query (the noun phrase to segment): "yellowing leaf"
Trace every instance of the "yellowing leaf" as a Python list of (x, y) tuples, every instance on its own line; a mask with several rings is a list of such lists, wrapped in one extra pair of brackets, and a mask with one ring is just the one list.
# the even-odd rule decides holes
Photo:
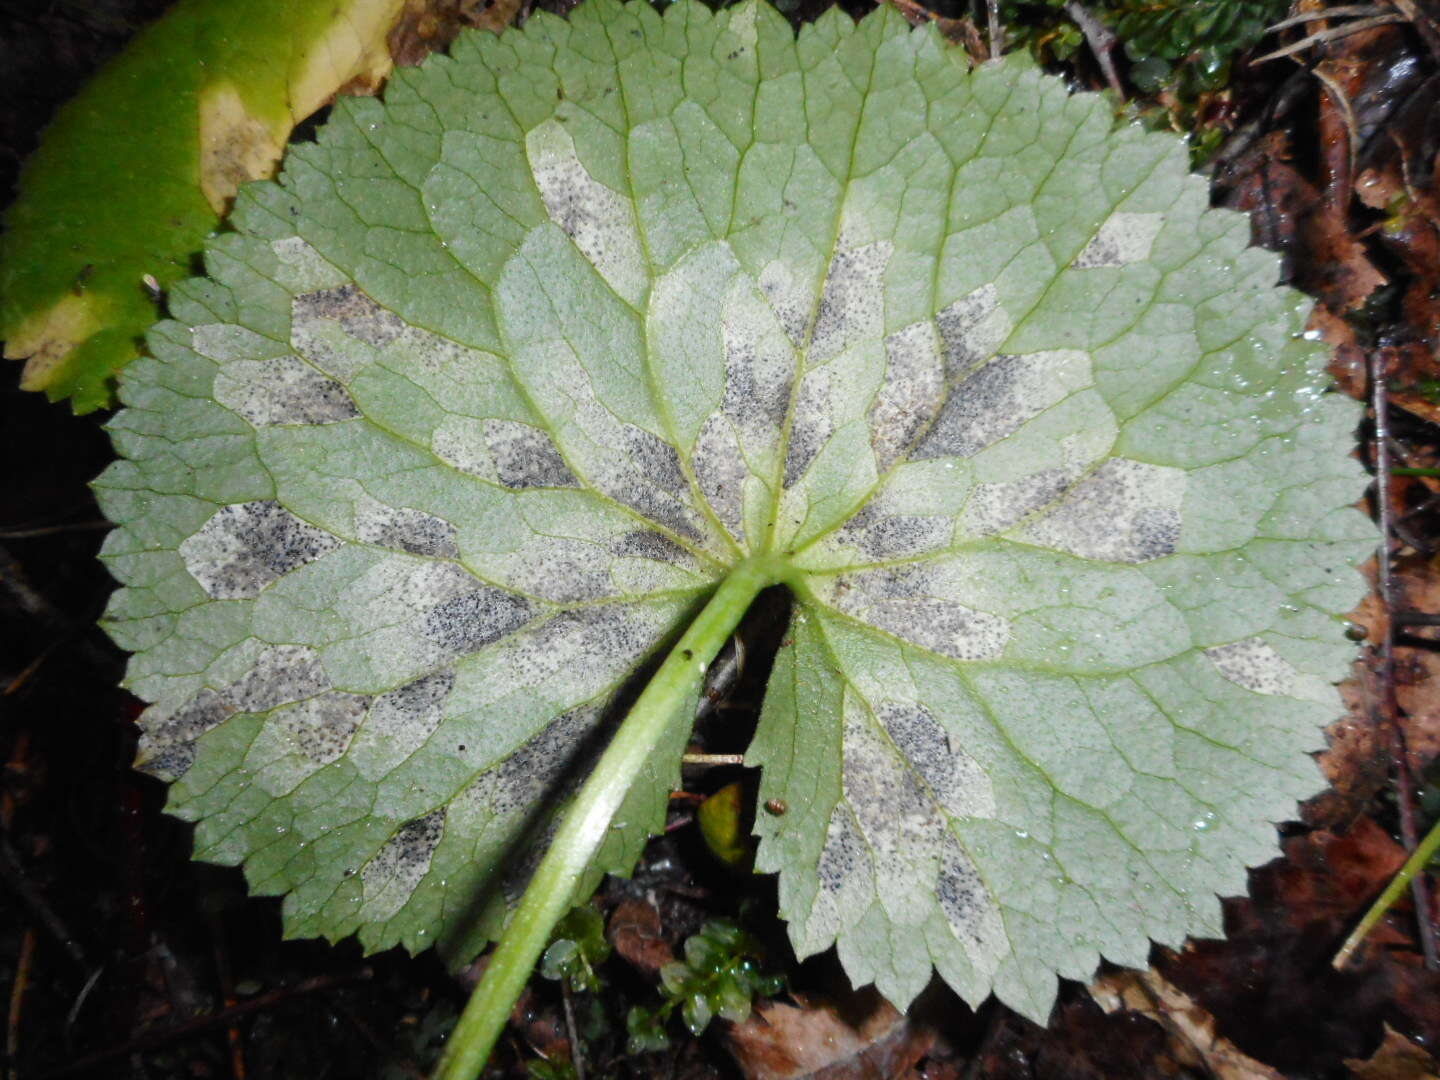
[(391, 68), (385, 37), (402, 12), (403, 0), (262, 0), (241, 4), (212, 0), (181, 0), (62, 109), (23, 172), (21, 194), (4, 215), (5, 233), (0, 239), (0, 330), (7, 358), (27, 360), (21, 385), (72, 401), (79, 412), (109, 404), (113, 375), (137, 355), (140, 337), (158, 312), (147, 279), (164, 289), (190, 271), (190, 260), (217, 225), (242, 183), (273, 174), (292, 127), (343, 88), (375, 90)]

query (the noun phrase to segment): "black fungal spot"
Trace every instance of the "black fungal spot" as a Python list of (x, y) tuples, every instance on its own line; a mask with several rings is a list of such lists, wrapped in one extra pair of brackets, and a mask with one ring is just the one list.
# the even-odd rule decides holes
[(382, 508), (360, 515), (359, 528), (360, 538), (367, 542), (413, 554), (445, 558), (458, 558), (457, 531), (452, 524), (437, 517), (412, 508)]
[(622, 428), (622, 436), (625, 443), (624, 450), (647, 481), (654, 486), (673, 495), (679, 495), (685, 492), (687, 485), (678, 453), (672, 445), (650, 432), (626, 423)]
[(1024, 421), (1037, 414), (1036, 402), (1025, 398), (1020, 389), (1020, 375), (1024, 368), (1024, 359), (1018, 356), (1000, 355), (957, 385), (945, 402), (936, 421), (911, 453), (911, 459), (920, 460), (942, 457), (969, 457), (1019, 428)]
[(950, 925), (977, 946), (982, 943), (978, 931), (981, 914), (993, 904), (975, 867), (952, 856), (943, 862), (937, 884), (937, 895)]
[(538, 487), (576, 487), (579, 483), (548, 435), (535, 427), (517, 422), (487, 421), (485, 427), (488, 448), (496, 469), (497, 478), (502, 485), (514, 489)]
[(251, 598), (281, 576), (341, 546), (339, 539), (302, 521), (272, 499), (222, 507), (198, 532), (181, 544), (179, 550), (192, 574), (213, 598)]
[(535, 605), (527, 599), (494, 587), (480, 586), (475, 590), (436, 605), (427, 612), (422, 623), (422, 633), (453, 655), (462, 655), (476, 650), (512, 632), (530, 619), (536, 610)]
[(817, 866), (817, 875), (822, 889), (829, 893), (838, 893), (850, 878), (870, 865), (862, 840), (849, 810), (842, 806), (837, 809)]
[(406, 329), (406, 324), (397, 316), (383, 308), (365, 294), (354, 283), (297, 296), (293, 308), (293, 319), (297, 323), (315, 320), (326, 320), (338, 323), (348, 335), (375, 346), (384, 346), (395, 340)]
[(650, 530), (635, 530), (624, 534), (612, 542), (610, 549), (613, 554), (624, 557), (639, 557), (669, 563), (683, 563), (691, 561), (687, 552), (667, 536)]

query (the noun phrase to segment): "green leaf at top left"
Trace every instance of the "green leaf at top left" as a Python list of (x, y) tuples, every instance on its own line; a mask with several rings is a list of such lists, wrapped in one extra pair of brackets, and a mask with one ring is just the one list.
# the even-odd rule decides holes
[(181, 0), (62, 109), (23, 172), (19, 197), (5, 212), (0, 243), (0, 331), (6, 358), (27, 360), (21, 384), (86, 412), (110, 404), (112, 376), (137, 355), (141, 335), (159, 314), (145, 276), (163, 288), (189, 274), (192, 256), (216, 227), (241, 183), (272, 174), (292, 128), (347, 84), (377, 85), (392, 67), (386, 39), (405, 6), (403, 0), (257, 0), (241, 4), (202, 0)]

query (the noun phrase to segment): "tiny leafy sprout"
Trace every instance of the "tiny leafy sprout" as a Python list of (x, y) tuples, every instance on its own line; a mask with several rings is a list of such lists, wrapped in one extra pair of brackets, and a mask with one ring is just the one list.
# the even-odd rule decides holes
[(561, 1059), (557, 1060), (531, 1059), (526, 1062), (527, 1073), (531, 1080), (578, 1080), (578, 1074), (573, 1063), (568, 1060)]
[(126, 684), (145, 700), (138, 765), (172, 784), (168, 809), (194, 823), (197, 857), (243, 867), (254, 892), (284, 895), (287, 933), (441, 950), (456, 965), (500, 941), (440, 1067), (445, 1080), (476, 1073), (561, 917), (608, 873), (627, 874), (665, 818), (708, 669), (762, 590), (783, 584), (795, 601), (746, 760), (786, 814), (756, 813), (756, 871), (778, 875), (779, 910), (798, 956), (835, 948), (847, 974), (905, 1008), (937, 972), (973, 1006), (992, 994), (1043, 1023), (1061, 976), (1086, 980), (1102, 959), (1143, 967), (1151, 944), (1222, 932), (1219, 900), (1278, 850), (1275, 825), (1322, 784), (1313, 759), (1354, 647), (1342, 634), (1375, 535), (1355, 504), (1364, 474), (1346, 452), (1359, 406), (1324, 390), (1325, 349), (1302, 336), (1308, 302), (1284, 287), (1242, 216), (1213, 208), (1178, 139), (1116, 122), (1108, 104), (1014, 61), (971, 68), (933, 29), (914, 32), (888, 4), (856, 24), (835, 10), (798, 32), (758, 0), (714, 12), (696, 0), (666, 7), (589, 0), (566, 21), (538, 13), (521, 32), (462, 36), (449, 56), (397, 73), (384, 98), (340, 101), (315, 142), (292, 149), (280, 180), (244, 187), (199, 279), (175, 286), (109, 427), (121, 458), (95, 484), (114, 530), (103, 553), (120, 582), (105, 625), (133, 655)]
[(556, 925), (553, 940), (543, 955), (539, 967), (542, 976), (555, 981), (566, 980), (571, 990), (593, 992), (600, 990), (600, 979), (596, 970), (611, 954), (611, 946), (605, 936), (603, 917), (590, 905), (582, 905), (575, 908)]
[(684, 943), (684, 960), (665, 964), (660, 973), (664, 1003), (654, 1010), (636, 1006), (627, 1017), (630, 1053), (641, 1053), (666, 1047), (665, 1023), (678, 1007), (683, 1022), (693, 1035), (701, 1035), (716, 1015), (737, 1024), (749, 1016), (755, 998), (774, 996), (784, 988), (783, 976), (761, 972), (762, 950), (757, 940), (731, 920), (712, 920)]

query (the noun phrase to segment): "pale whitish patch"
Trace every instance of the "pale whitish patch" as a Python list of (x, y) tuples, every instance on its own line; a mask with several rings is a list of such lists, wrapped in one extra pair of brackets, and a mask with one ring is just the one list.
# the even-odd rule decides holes
[(211, 323), (191, 328), (191, 345), (196, 353), (224, 364), (234, 361), (266, 356), (275, 349), (273, 342), (251, 330), (231, 324)]
[(296, 296), (291, 305), (291, 346), (297, 353), (343, 383), (373, 359), (373, 350), (387, 346), (398, 339), (408, 326), (400, 318), (377, 304), (354, 284), (346, 284)]
[(948, 923), (975, 968), (982, 973), (993, 973), (1010, 949), (1003, 917), (997, 903), (985, 885), (974, 861), (962, 848), (953, 835), (946, 834), (936, 887), (936, 895)]
[(488, 661), (488, 675), (479, 698), (480, 703), (502, 702), (511, 695), (543, 686), (560, 700), (584, 700), (594, 696), (617, 671), (624, 670), (656, 647), (657, 636), (668, 632), (675, 610), (651, 605), (621, 603), (562, 612), (499, 643)]
[(1295, 693), (1299, 672), (1269, 645), (1259, 638), (1249, 638), (1230, 644), (1206, 649), (1205, 654), (1226, 679), (1246, 689), (1257, 693), (1273, 695), (1291, 695)]
[(526, 148), (535, 182), (550, 217), (571, 239), (618, 295), (633, 304), (642, 298), (650, 282), (631, 201), (594, 179), (579, 160), (572, 137), (557, 120), (549, 120), (534, 128), (526, 135)]
[(1058, 499), (1081, 473), (1072, 468), (1057, 466), (1041, 470), (1017, 480), (976, 485), (961, 515), (960, 531), (966, 536), (983, 537), (999, 534)]
[(816, 582), (818, 591), (838, 610), (918, 646), (955, 659), (972, 661), (999, 657), (1011, 636), (1009, 621), (995, 614), (978, 611), (957, 602), (932, 568), (921, 564), (888, 569), (862, 570)]
[(1105, 268), (1117, 268), (1148, 259), (1155, 240), (1164, 222), (1163, 216), (1158, 213), (1115, 212), (1109, 216), (1083, 250), (1077, 255), (1072, 264), (1076, 269)]
[(855, 247), (846, 247), (843, 238), (830, 263), (807, 355), (807, 368), (835, 356), (860, 341), (880, 337), (884, 316), (884, 275), (895, 246), (891, 241), (879, 241)]
[(923, 705), (900, 701), (884, 701), (877, 706), (875, 712), (888, 735), (943, 809), (952, 816), (966, 818), (993, 818), (996, 806), (991, 780), (974, 758), (959, 745)]
[(253, 667), (224, 690), (224, 697), (241, 712), (264, 712), (283, 704), (307, 698), (331, 688), (331, 681), (316, 651), (308, 646), (280, 645), (267, 648), (261, 653)]
[(298, 293), (340, 285), (344, 282), (345, 276), (314, 249), (308, 242), (297, 236), (289, 236), (272, 241), (270, 246), (282, 266), (277, 277), (281, 285)]
[(601, 748), (590, 738), (595, 732), (603, 711), (599, 705), (587, 705), (564, 713), (494, 766), (481, 774), (457, 796), (456, 804), (492, 816), (526, 815), (537, 805), (562, 795), (555, 787), (567, 775), (577, 778), (584, 775), (586, 762), (580, 759), (585, 750), (593, 757)]
[(375, 698), (349, 752), (349, 761), (363, 778), (370, 781), (378, 781), (423, 746), (441, 725), (446, 701), (455, 683), (454, 670), (446, 669), (422, 677)]
[(329, 424), (354, 418), (361, 414), (342, 385), (295, 356), (283, 356), (260, 361), (238, 361), (227, 364), (216, 375), (213, 392), (217, 400), (257, 426)]
[(868, 413), (877, 471), (884, 472), (900, 458), (936, 415), (944, 396), (944, 374), (938, 333), (934, 321), (928, 320), (915, 323), (886, 337), (884, 343), (887, 362), (884, 385)]
[(1111, 458), (1078, 484), (1050, 511), (1021, 529), (1021, 538), (1086, 558), (1138, 564), (1173, 553), (1179, 538), (1186, 475), (1184, 470), (1120, 458)]
[(794, 406), (786, 453), (783, 486), (788, 489), (796, 486), (835, 430), (833, 401), (835, 376), (833, 368), (826, 366), (808, 372), (802, 379)]
[(539, 609), (534, 602), (509, 591), (478, 582), (462, 569), (451, 564), (436, 563), (418, 568), (410, 580), (422, 595), (433, 589), (434, 602), (425, 606), (408, 627), (417, 631), (426, 642), (433, 643), (438, 655), (448, 659), (473, 652), (513, 632), (536, 615)]
[(814, 299), (791, 265), (777, 258), (766, 264), (760, 272), (758, 283), (777, 319), (793, 346), (799, 348), (804, 345), (809, 327)]
[(843, 802), (836, 806), (829, 823), (824, 844), (816, 869), (817, 889), (804, 922), (804, 938), (795, 943), (797, 956), (803, 958), (830, 946), (837, 935), (854, 927), (875, 901), (874, 862), (853, 813), (847, 804)]
[(184, 775), (193, 762), (195, 754), (194, 743), (200, 736), (217, 727), (238, 710), (212, 689), (204, 689), (187, 701), (174, 709), (152, 704), (137, 720), (142, 732), (138, 742), (136, 761), (141, 770), (165, 780), (172, 780)]
[(505, 487), (520, 489), (534, 487), (576, 487), (578, 483), (549, 434), (535, 426), (513, 421), (489, 419), (482, 422), (482, 434), (491, 469), (497, 481)]
[(698, 486), (716, 516), (738, 544), (746, 544), (746, 533), (743, 518), (743, 499), (745, 482), (750, 475), (735, 428), (727, 416), (717, 413), (707, 418), (700, 431), (692, 457), (692, 463)]
[(883, 490), (848, 519), (843, 526), (825, 538), (812, 549), (818, 557), (831, 556), (846, 548), (865, 561), (881, 561), (914, 557), (942, 550), (953, 542), (956, 521), (950, 516), (891, 512), (888, 491)]
[(306, 699), (330, 689), (331, 683), (315, 650), (305, 646), (283, 645), (264, 648), (251, 668), (220, 691), (206, 687), (176, 707), (150, 706), (138, 720), (141, 733), (136, 761), (148, 773), (172, 780), (184, 774), (193, 761), (195, 740), (236, 713), (264, 713), (286, 704)]
[[(950, 822), (943, 808), (910, 763), (904, 760), (869, 709), (848, 692), (844, 703), (843, 788), (845, 799), (855, 817), (872, 860), (876, 895), (892, 918), (901, 925), (917, 925), (927, 920), (934, 906), (934, 885), (950, 831)], [(928, 881), (931, 886), (922, 890), (913, 887), (916, 880)]]
[(1021, 355), (999, 355), (963, 380), (952, 391), (935, 422), (910, 456), (917, 460), (949, 456), (969, 457), (1020, 430), (1027, 422), (1075, 393), (1094, 384), (1090, 355), (1076, 350), (1053, 350)]
[(263, 589), (284, 575), (340, 547), (338, 538), (305, 522), (271, 499), (221, 507), (198, 532), (179, 544), (179, 551), (189, 572), (211, 597), (218, 599), (245, 599), (257, 597)]
[(428, 872), (434, 852), (444, 832), (446, 811), (442, 808), (404, 825), (383, 845), (361, 870), (360, 874), (363, 890), (361, 917), (368, 921), (383, 922), (398, 914)]
[(998, 300), (998, 288), (992, 283), (988, 283), (943, 308), (935, 315), (944, 345), (947, 375), (953, 379), (965, 376), (978, 364), (994, 355), (1012, 331), (1014, 325)]
[(288, 735), (300, 752), (314, 764), (323, 765), (335, 761), (345, 753), (371, 701), (370, 697), (334, 691), (330, 691), (278, 710), (270, 717), (270, 722)]
[(363, 495), (357, 501), (355, 517), (357, 537), (361, 541), (414, 554), (442, 558), (458, 558), (455, 526), (439, 517), (410, 507), (392, 507)]

